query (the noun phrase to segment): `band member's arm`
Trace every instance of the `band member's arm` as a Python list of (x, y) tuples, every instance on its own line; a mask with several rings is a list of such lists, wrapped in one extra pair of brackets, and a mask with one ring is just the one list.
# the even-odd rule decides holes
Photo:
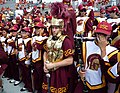
[[(120, 62), (118, 62), (118, 57), (117, 57), (118, 53), (114, 54), (114, 53), (118, 51), (115, 51), (115, 52), (109, 54), (112, 55), (112, 56), (109, 58), (109, 56), (106, 56), (102, 59), (107, 60), (105, 61), (101, 64), (102, 71), (108, 81), (115, 83), (117, 82), (117, 78), (119, 78), (120, 75)], [(112, 54), (113, 54), (113, 55)], [(107, 61), (108, 60), (108, 61)]]
[(46, 66), (47, 62), (46, 64), (47, 58), (47, 52), (44, 52), (43, 57), (44, 63), (44, 67), (43, 68), (45, 73), (48, 73), (49, 72)]
[(71, 56), (63, 60), (58, 62), (46, 64), (48, 65), (46, 66), (48, 70), (49, 69), (54, 69), (54, 70), (60, 67), (62, 67), (70, 65), (73, 63), (73, 57)]

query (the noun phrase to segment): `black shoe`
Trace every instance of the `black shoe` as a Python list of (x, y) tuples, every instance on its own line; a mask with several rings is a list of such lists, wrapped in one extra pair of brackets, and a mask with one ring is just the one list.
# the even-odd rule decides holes
[(14, 83), (16, 81), (13, 79), (8, 82), (10, 83)]
[(22, 82), (20, 81), (15, 81), (14, 84), (14, 86), (16, 86), (20, 84)]
[(27, 89), (23, 87), (20, 91), (26, 91)]
[(7, 80), (11, 80), (9, 77)]
[(7, 78), (4, 76), (2, 76), (2, 78)]
[(0, 87), (0, 93), (2, 93), (4, 91), (3, 87), (4, 86)]

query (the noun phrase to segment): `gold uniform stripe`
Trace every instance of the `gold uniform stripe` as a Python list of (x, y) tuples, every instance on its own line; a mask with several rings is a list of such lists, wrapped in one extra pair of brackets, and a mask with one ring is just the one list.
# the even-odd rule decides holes
[(22, 57), (24, 58), (19, 59), (19, 61), (22, 61), (26, 59), (26, 57)]
[(117, 37), (113, 39), (111, 45), (113, 45), (120, 39), (120, 35), (117, 36)]
[(36, 43), (41, 44), (44, 42), (42, 41), (40, 41), (36, 40)]
[(108, 72), (109, 75), (114, 79), (116, 79), (116, 77), (112, 74), (110, 70), (111, 70), (112, 67), (110, 67), (107, 72)]
[(85, 65), (86, 61), (86, 42), (83, 42), (82, 45), (82, 51), (83, 55), (82, 55), (84, 63)]
[(116, 50), (114, 51), (108, 55), (109, 60), (114, 54), (115, 56), (116, 52), (117, 54), (119, 50)]
[(105, 77), (103, 75), (102, 80), (102, 84), (96, 85), (95, 86), (93, 85), (94, 86), (90, 85), (87, 81), (86, 83), (88, 87), (92, 90), (98, 89), (102, 88), (106, 86)]
[[(118, 32), (118, 36), (120, 36), (120, 30)], [(120, 28), (120, 26), (118, 27)]]
[(105, 65), (110, 66), (111, 66), (110, 63), (106, 62), (105, 61)]
[(120, 53), (119, 51), (117, 56), (118, 62), (120, 62)]
[(31, 61), (34, 63), (38, 61), (41, 60), (41, 57), (38, 58), (34, 60)]

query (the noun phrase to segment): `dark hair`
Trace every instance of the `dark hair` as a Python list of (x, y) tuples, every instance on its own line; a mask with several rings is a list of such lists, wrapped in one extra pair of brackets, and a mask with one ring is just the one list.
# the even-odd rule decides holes
[(84, 9), (80, 10), (80, 12), (86, 12), (86, 8), (82, 8)]

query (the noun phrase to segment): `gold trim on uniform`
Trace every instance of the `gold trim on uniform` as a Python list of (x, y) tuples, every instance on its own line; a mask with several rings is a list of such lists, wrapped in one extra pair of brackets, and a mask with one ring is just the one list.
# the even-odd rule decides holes
[(64, 4), (69, 5), (71, 3), (64, 2)]
[(120, 61), (120, 52), (118, 52), (117, 59), (119, 63)]
[(111, 45), (113, 45), (120, 39), (120, 35), (119, 35), (113, 39)]
[(106, 62), (105, 61), (105, 65), (110, 66), (111, 66), (110, 63)]
[[(56, 88), (51, 86), (50, 89), (51, 93), (66, 93), (68, 89), (68, 84), (64, 87)], [(48, 89), (48, 85), (44, 83), (43, 82), (42, 87), (45, 91), (46, 90)]]
[(108, 72), (109, 75), (114, 79), (116, 79), (116, 76), (113, 75), (111, 71), (110, 71), (112, 67), (110, 67), (107, 72)]
[(13, 55), (17, 52), (14, 51), (10, 54)]
[(11, 41), (6, 42), (9, 43), (7, 44), (14, 42), (12, 39)]
[(43, 47), (47, 52), (48, 49), (46, 43), (45, 45), (44, 43)]
[(36, 40), (36, 43), (41, 44), (44, 42), (42, 41), (40, 41)]
[(83, 42), (82, 45), (82, 50), (83, 56), (82, 54), (84, 64), (86, 64), (86, 42)]
[[(118, 36), (120, 36), (120, 30), (118, 30)], [(119, 27), (120, 29), (120, 26)]]
[(98, 89), (102, 88), (106, 86), (105, 77), (103, 75), (102, 80), (102, 84), (96, 85), (90, 85), (87, 81), (86, 83), (88, 87), (92, 90)]
[(114, 54), (115, 56), (116, 52), (117, 54), (119, 50), (116, 50), (112, 52), (108, 55), (109, 60)]
[(79, 64), (75, 67), (80, 67), (80, 64)]
[(21, 58), (23, 59), (19, 59), (19, 61), (22, 61), (26, 59), (26, 57)]
[(74, 53), (75, 52), (71, 49), (67, 49), (69, 50), (64, 51), (64, 53), (66, 57)]

